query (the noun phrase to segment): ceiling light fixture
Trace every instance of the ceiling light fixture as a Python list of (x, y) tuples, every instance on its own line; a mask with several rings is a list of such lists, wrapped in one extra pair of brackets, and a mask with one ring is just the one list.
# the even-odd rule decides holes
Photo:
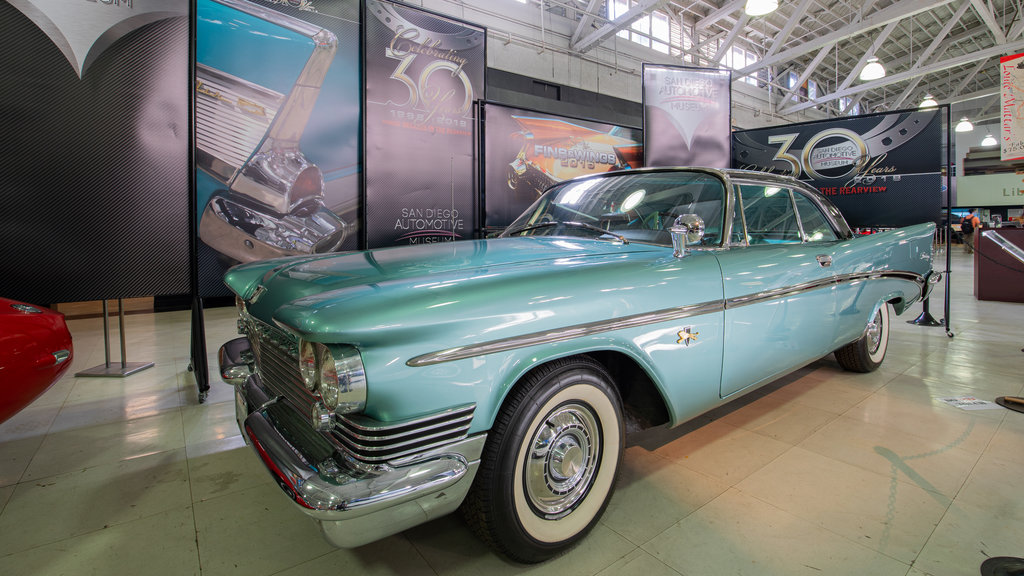
[(747, 0), (745, 6), (744, 11), (749, 16), (762, 16), (774, 12), (778, 7), (778, 0)]
[(859, 76), (860, 80), (867, 81), (876, 80), (885, 77), (886, 73), (885, 69), (879, 61), (877, 57), (872, 57), (867, 60), (867, 64), (862, 69)]
[(930, 93), (925, 95), (924, 99), (923, 99), (918, 107), (922, 109), (927, 108), (933, 108), (938, 106), (937, 102)]
[(981, 142), (981, 146), (994, 146), (998, 143), (992, 134), (987, 134)]
[(974, 128), (972, 123), (971, 123), (966, 116), (961, 118), (954, 131), (960, 133), (973, 131)]

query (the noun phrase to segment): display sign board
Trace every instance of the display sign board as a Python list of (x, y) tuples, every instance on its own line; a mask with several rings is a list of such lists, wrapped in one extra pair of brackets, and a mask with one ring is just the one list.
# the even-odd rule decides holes
[(324, 0), (313, 3), (290, 3), (271, 0), (232, 1), (222, 0), (197, 0), (196, 63), (196, 185), (201, 295), (205, 297), (229, 294), (221, 279), (230, 264), (276, 257), (347, 250), (359, 248), (359, 148), (361, 95), (359, 85), (359, 0)]
[(940, 211), (943, 201), (943, 124), (939, 109), (864, 116), (744, 131), (735, 133), (733, 147), (733, 167), (791, 175), (810, 183), (836, 204), (852, 227), (895, 227), (941, 219)]
[(469, 237), (477, 225), (475, 216), (477, 212), (474, 157), (475, 127), (474, 101), (484, 96), (485, 29), (401, 4), (383, 0), (366, 0), (364, 11), (365, 143), (364, 147), (365, 235), (367, 248), (446, 241)]
[(549, 186), (570, 178), (614, 170), (642, 167), (641, 130), (487, 103), (483, 108), (484, 126), (484, 160), (483, 164), (485, 223), (488, 230), (504, 228), (523, 212)]
[(1000, 62), (1001, 94), (1001, 107), (1002, 113), (1000, 142), (1001, 146), (1001, 160), (1018, 160), (1024, 158), (1024, 54), (1001, 57)]
[(1010, 206), (1019, 207), (1024, 204), (1024, 176), (1012, 172), (1007, 173), (961, 176), (957, 178), (957, 205), (963, 207), (988, 206)]
[(730, 163), (731, 125), (731, 71), (726, 69), (711, 69), (645, 64), (643, 66), (643, 101), (645, 162), (647, 166), (701, 166), (727, 169)]
[(0, 3), (0, 47), (4, 80), (0, 86), (0, 108), (3, 112), (4, 136), (0, 143), (0, 295), (38, 304), (185, 293), (190, 292), (189, 239), (189, 124), (188, 120), (189, 2), (185, 0), (122, 2), (58, 2), (54, 0), (19, 0)]

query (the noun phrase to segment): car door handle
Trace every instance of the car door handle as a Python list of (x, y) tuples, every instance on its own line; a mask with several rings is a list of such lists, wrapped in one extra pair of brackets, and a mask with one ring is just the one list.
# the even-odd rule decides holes
[(828, 255), (819, 255), (815, 257), (817, 261), (821, 267), (826, 268), (830, 267), (832, 263), (832, 258)]

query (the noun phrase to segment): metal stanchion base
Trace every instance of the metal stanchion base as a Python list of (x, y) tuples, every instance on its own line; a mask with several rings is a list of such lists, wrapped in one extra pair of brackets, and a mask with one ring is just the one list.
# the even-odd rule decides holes
[(155, 366), (153, 362), (130, 362), (128, 363), (113, 363), (109, 365), (101, 365), (76, 373), (74, 377), (126, 377)]
[(913, 320), (907, 321), (907, 323), (912, 324), (929, 327), (940, 327), (945, 325), (944, 321), (938, 321), (926, 310)]

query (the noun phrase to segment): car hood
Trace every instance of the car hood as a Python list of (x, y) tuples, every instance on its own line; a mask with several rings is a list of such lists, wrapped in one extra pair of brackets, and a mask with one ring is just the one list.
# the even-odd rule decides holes
[(249, 312), (264, 321), (276, 323), (311, 341), (363, 344), (431, 339), (449, 342), (497, 338), (684, 304), (666, 282), (686, 268), (713, 267), (715, 275), (693, 275), (710, 286), (694, 291), (687, 300), (712, 297), (721, 286), (716, 259), (704, 253), (680, 260), (672, 257), (670, 248), (636, 244), (627, 245), (587, 239), (546, 237), (542, 238), (508, 238), (382, 249), (334, 255), (273, 260), (234, 267), (224, 280), (235, 292), (248, 299), (262, 286), (261, 294), (249, 306)]

